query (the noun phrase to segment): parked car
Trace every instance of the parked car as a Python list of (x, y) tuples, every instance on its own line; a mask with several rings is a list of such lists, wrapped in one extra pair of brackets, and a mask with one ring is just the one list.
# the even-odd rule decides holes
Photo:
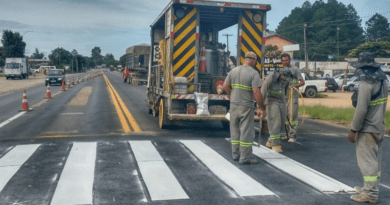
[[(354, 85), (354, 90), (357, 90), (361, 81), (360, 82), (356, 82)], [(390, 76), (388, 75), (387, 74), (388, 88), (390, 91)]]
[(299, 88), (299, 92), (300, 90), (301, 94), (305, 95), (306, 97), (313, 98), (315, 97), (317, 93), (322, 92), (326, 92), (328, 88), (327, 85), (328, 84), (326, 80), (315, 80), (310, 78), (309, 76), (302, 73), (302, 77), (305, 79), (305, 85), (300, 87)]
[(322, 78), (318, 78), (318, 80), (327, 80), (328, 85), (327, 89), (328, 87), (328, 90), (332, 90), (333, 92), (337, 92), (336, 91), (339, 87), (334, 78), (330, 77), (320, 77)]
[[(339, 87), (341, 88), (341, 85), (343, 82), (345, 74), (341, 74), (334, 76), (334, 78)], [(353, 77), (354, 77), (354, 74), (352, 73), (350, 74), (348, 74), (347, 79), (348, 80)]]
[(343, 86), (345, 90), (353, 91), (355, 89), (355, 85), (360, 83), (361, 81), (361, 79), (355, 76), (351, 78), (347, 81), (347, 84)]
[(47, 76), (45, 80), (45, 86), (53, 84), (58, 84), (62, 85), (63, 81), (65, 84), (65, 74), (63, 70), (59, 69), (51, 69), (47, 74)]

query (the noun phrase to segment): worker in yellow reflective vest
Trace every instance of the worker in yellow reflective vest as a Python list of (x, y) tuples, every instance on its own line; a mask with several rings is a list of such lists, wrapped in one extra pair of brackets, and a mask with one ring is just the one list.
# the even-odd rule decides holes
[(365, 203), (367, 202), (374, 203), (378, 203), (379, 193), (378, 186), (381, 173), (381, 146), (386, 128), (384, 121), (388, 96), (388, 84), (386, 75), (380, 68), (380, 64), (375, 62), (374, 54), (367, 52), (359, 53), (359, 60), (350, 64), (356, 68), (355, 75), (362, 80), (357, 90), (352, 97), (352, 103), (356, 108), (354, 116), (351, 125), (351, 131), (347, 139), (352, 143), (356, 143), (356, 152), (358, 165), (363, 176), (364, 182), (364, 187), (354, 187), (358, 195), (350, 196), (353, 201)]
[[(266, 117), (266, 113), (265, 113), (260, 90), (261, 85), (259, 73), (254, 68), (257, 62), (257, 55), (253, 52), (248, 52), (245, 56), (245, 60), (243, 65), (236, 67), (230, 71), (223, 85), (223, 90), (231, 96), (230, 101), (230, 129), (233, 160), (237, 161), (241, 164), (258, 164), (257, 160), (252, 157), (252, 147), (255, 136), (254, 123), (254, 115), (255, 111), (254, 100), (258, 103), (259, 107), (256, 111), (257, 115), (260, 116)], [(217, 94), (221, 94), (220, 90)]]
[(292, 72), (284, 68), (280, 68), (280, 69), (276, 71), (269, 74), (266, 78), (262, 86), (261, 91), (263, 97), (264, 97), (266, 104), (267, 119), (270, 136), (266, 144), (266, 146), (277, 152), (282, 152), (281, 141), (281, 133), (285, 130), (284, 125), (286, 121), (286, 99), (285, 94), (289, 86), (290, 79), (292, 78)]

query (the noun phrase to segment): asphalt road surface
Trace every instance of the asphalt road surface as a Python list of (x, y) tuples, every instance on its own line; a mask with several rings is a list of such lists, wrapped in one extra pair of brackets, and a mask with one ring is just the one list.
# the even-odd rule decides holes
[[(166, 130), (159, 130), (158, 125), (158, 118), (149, 114), (145, 101), (146, 86), (142, 85), (135, 86), (124, 83), (120, 74), (108, 71), (104, 75), (72, 87), (65, 92), (60, 92), (60, 86), (52, 88), (53, 99), (44, 100), (46, 87), (42, 85), (27, 89), (28, 101), (33, 111), (20, 113), (22, 91), (0, 95), (0, 204), (172, 204), (355, 204), (350, 199), (353, 186), (362, 186), (363, 180), (356, 161), (355, 146), (347, 141), (347, 129), (307, 119), (299, 131), (298, 141), (294, 144), (283, 142), (283, 154), (277, 154), (264, 147), (253, 147), (254, 153), (260, 163), (255, 165), (241, 165), (232, 159), (230, 143), (225, 139), (229, 137), (229, 130), (223, 129), (221, 122), (183, 122)], [(380, 204), (390, 204), (389, 138), (384, 138), (383, 149), (382, 174), (380, 184)], [(264, 135), (262, 141), (263, 145), (268, 135)]]

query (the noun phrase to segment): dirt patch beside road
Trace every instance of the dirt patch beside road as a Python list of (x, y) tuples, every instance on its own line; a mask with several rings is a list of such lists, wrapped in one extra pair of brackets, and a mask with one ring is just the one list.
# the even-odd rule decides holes
[(29, 88), (40, 84), (43, 85), (44, 85), (45, 78), (46, 76), (42, 74), (36, 74), (36, 77), (31, 76), (30, 75), (28, 79), (21, 79), (23, 80), (17, 79), (12, 79), (6, 80), (6, 78), (4, 77), (0, 77), (0, 94), (8, 93), (11, 92), (15, 91)]
[[(323, 106), (331, 108), (353, 108), (351, 100), (351, 97), (353, 93), (320, 93), (326, 95), (330, 97), (324, 98), (304, 98), (305, 106), (317, 106), (315, 105)], [(390, 110), (390, 101), (388, 101), (387, 106), (387, 110)], [(300, 105), (302, 105), (302, 103), (300, 100)]]

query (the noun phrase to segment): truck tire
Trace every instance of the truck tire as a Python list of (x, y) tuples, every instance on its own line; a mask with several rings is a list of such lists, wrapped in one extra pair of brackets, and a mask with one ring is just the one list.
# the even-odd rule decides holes
[(315, 97), (317, 92), (316, 89), (312, 88), (307, 88), (305, 92), (306, 97), (313, 98)]
[(160, 129), (168, 129), (171, 124), (168, 118), (168, 108), (166, 100), (162, 98), (160, 101), (159, 108), (159, 125)]

